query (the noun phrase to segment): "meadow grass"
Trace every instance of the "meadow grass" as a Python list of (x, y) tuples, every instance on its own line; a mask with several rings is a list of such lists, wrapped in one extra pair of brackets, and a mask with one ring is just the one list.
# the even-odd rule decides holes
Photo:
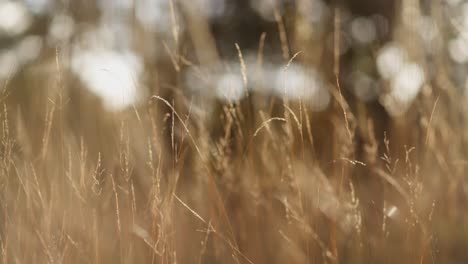
[[(195, 99), (180, 87), (181, 70), (219, 64), (220, 59), (206, 21), (185, 9), (185, 18), (189, 26), (187, 36), (180, 36), (172, 2), (173, 40), (165, 45), (170, 58), (158, 65), (149, 65), (157, 74), (149, 93), (142, 103), (117, 112), (108, 112), (99, 100), (84, 90), (63, 64), (65, 49), (57, 49), (48, 62), (24, 70), (21, 75), (5, 83), (1, 98), (0, 163), (0, 255), (3, 263), (461, 263), (468, 261), (468, 241), (466, 205), (466, 103), (450, 80), (450, 67), (442, 63), (433, 79), (427, 82), (406, 113), (390, 117), (379, 102), (362, 103), (344, 90), (339, 77), (341, 60), (339, 38), (340, 12), (335, 13), (331, 29), (334, 36), (334, 48), (323, 67), (329, 71), (331, 102), (325, 110), (316, 112), (307, 100), (263, 95), (251, 89), (241, 101), (232, 102), (203, 98)], [(315, 64), (321, 51), (318, 40), (300, 35), (302, 19), (299, 15), (285, 19), (275, 10), (275, 17), (285, 72), (292, 63)], [(241, 46), (232, 44), (240, 64), (243, 85), (249, 87), (249, 73), (262, 66), (266, 33), (259, 36), (257, 65), (248, 65)], [(184, 37), (189, 39), (199, 64), (191, 61), (182, 54)], [(210, 105), (213, 111), (199, 111), (200, 106)], [(290, 19), (298, 22), (290, 33)], [(405, 43), (407, 35), (400, 36), (397, 29), (397, 37)], [(51, 68), (44, 75), (35, 70)]]

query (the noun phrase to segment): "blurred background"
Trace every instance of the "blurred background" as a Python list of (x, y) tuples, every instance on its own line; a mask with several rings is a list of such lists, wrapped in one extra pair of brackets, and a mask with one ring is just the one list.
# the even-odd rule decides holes
[(163, 0), (0, 0), (0, 89), (1, 111), (0, 239), (2, 262), (105, 263), (386, 263), (468, 263), (468, 180), (466, 172), (468, 149), (466, 94), (468, 83), (468, 0)]

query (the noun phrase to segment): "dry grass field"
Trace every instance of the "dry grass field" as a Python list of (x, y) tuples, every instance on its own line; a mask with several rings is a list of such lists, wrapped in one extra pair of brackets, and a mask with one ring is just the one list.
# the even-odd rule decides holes
[(468, 263), (468, 133), (467, 85), (468, 39), (468, 3), (463, 0), (431, 1), (333, 1), (311, 0), (244, 1), (218, 0), (65, 1), (41, 0), (18, 1), (0, 0), (0, 263)]

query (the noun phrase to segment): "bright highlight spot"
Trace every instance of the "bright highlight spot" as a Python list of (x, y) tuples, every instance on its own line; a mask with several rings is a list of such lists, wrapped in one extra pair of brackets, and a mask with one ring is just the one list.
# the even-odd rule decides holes
[(0, 34), (2, 33), (7, 35), (12, 36), (18, 35), (24, 33), (29, 27), (32, 21), (31, 17), (27, 10), (25, 6), (19, 2), (7, 1), (0, 4)]
[(316, 70), (312, 68), (307, 70), (303, 67), (292, 63), (287, 69), (281, 68), (277, 69), (276, 79), (274, 87), (275, 93), (279, 96), (284, 96), (293, 100), (302, 100), (305, 102), (310, 102), (310, 105), (317, 110), (322, 110), (327, 106), (330, 100), (330, 96), (328, 92), (325, 88), (320, 75)]
[(99, 49), (94, 50), (88, 50), (80, 51), (73, 55), (72, 62), (72, 69), (74, 73), (78, 75), (87, 88), (102, 99), (106, 109), (110, 111), (117, 111), (122, 110), (136, 103), (139, 98), (139, 94), (137, 86), (139, 77), (142, 73), (143, 69), (142, 63), (139, 57), (129, 51), (120, 53), (111, 50)]
[(409, 104), (418, 94), (425, 80), (424, 72), (418, 64), (410, 63), (405, 65), (397, 74), (392, 82), (392, 90), (390, 94), (395, 99), (403, 104)]
[(241, 100), (244, 95), (245, 90), (242, 78), (238, 75), (231, 73), (227, 73), (220, 76), (217, 82), (216, 87), (216, 93), (219, 98), (228, 102)]
[(400, 70), (404, 63), (406, 59), (406, 54), (403, 49), (395, 44), (391, 43), (383, 47), (379, 52), (376, 62), (378, 71), (381, 76), (385, 79), (389, 79), (396, 75)]

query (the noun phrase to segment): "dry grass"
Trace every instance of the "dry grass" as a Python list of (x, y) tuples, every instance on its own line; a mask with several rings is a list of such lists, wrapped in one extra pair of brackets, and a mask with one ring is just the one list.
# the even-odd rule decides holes
[[(197, 101), (183, 92), (177, 92), (180, 70), (196, 65), (180, 53), (183, 38), (174, 24), (172, 44), (164, 44), (171, 57), (163, 66), (152, 65), (159, 76), (146, 103), (118, 113), (107, 113), (95, 98), (84, 91), (61, 65), (60, 51), (53, 57), (54, 71), (41, 75), (27, 69), (3, 88), (0, 139), (0, 255), (3, 263), (374, 263), (463, 263), (468, 261), (468, 241), (466, 205), (466, 118), (465, 99), (457, 94), (444, 67), (426, 84), (408, 112), (400, 117), (390, 118), (378, 103), (362, 103), (343, 93), (335, 66), (339, 63), (339, 45), (335, 45), (335, 54), (328, 54), (332, 61), (330, 79), (337, 84), (330, 89), (332, 103), (325, 111), (317, 113), (306, 102), (263, 96), (251, 92), (239, 103), (210, 102), (215, 105), (213, 113), (199, 115), (191, 108)], [(295, 36), (295, 48), (288, 46), (288, 25), (275, 9), (285, 69), (294, 59), (306, 64), (313, 64), (318, 49), (313, 40)], [(203, 46), (214, 47), (206, 23), (187, 11), (186, 16), (190, 22), (189, 34), (197, 54)], [(242, 48), (236, 43), (244, 85), (248, 84), (247, 73), (262, 65), (265, 34), (261, 35), (257, 65), (245, 65)], [(216, 51), (210, 49), (206, 58), (199, 58), (200, 67), (212, 67), (219, 58)], [(163, 88), (165, 82), (175, 85), (175, 90)], [(179, 3), (181, 9), (190, 8)]]

